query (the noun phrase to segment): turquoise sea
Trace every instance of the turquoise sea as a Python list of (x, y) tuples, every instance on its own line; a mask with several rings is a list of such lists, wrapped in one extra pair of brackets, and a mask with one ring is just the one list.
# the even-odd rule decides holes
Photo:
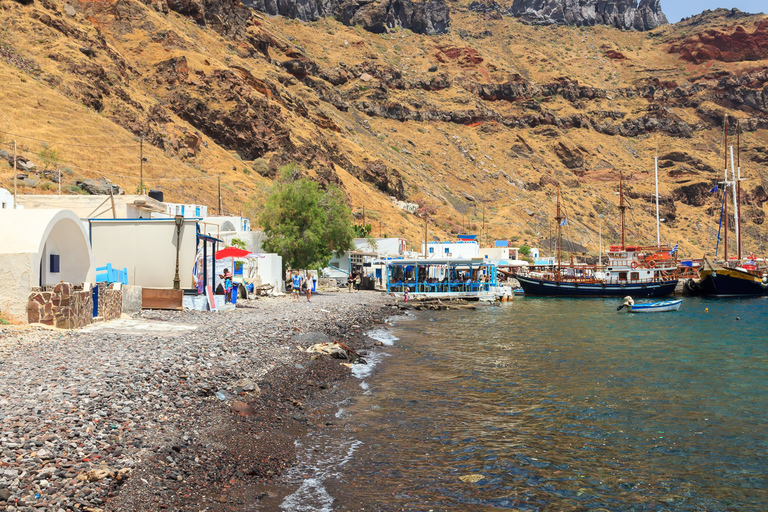
[[(305, 451), (321, 455), (331, 444), (338, 453), (314, 480), (324, 494), (322, 503), (306, 495), (301, 510), (366, 510), (471, 511), (475, 510), (768, 511), (768, 299), (716, 300), (686, 298), (680, 312), (639, 315), (616, 311), (617, 299), (520, 298), (498, 307), (481, 307), (476, 311), (423, 311), (395, 322), (389, 330), (396, 339), (375, 357), (379, 364), (371, 375), (363, 376), (361, 394), (340, 406), (336, 431)], [(304, 471), (313, 464), (306, 458)]]

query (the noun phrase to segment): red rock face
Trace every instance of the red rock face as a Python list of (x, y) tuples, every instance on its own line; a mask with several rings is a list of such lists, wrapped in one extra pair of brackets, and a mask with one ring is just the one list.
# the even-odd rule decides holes
[(611, 49), (606, 51), (605, 54), (606, 57), (612, 60), (626, 60), (627, 58), (624, 54), (619, 51)]
[(707, 61), (716, 60), (726, 62), (751, 61), (768, 58), (768, 20), (761, 20), (755, 24), (755, 30), (749, 33), (743, 25), (738, 25), (731, 32), (715, 29), (709, 29), (698, 35), (675, 42), (670, 46), (669, 53), (678, 53), (682, 59), (695, 64), (700, 64)]
[(437, 52), (436, 57), (439, 62), (444, 63), (451, 61), (456, 61), (460, 66), (473, 67), (483, 62), (483, 58), (479, 56), (478, 51), (472, 48), (465, 47), (461, 48), (452, 46), (442, 46), (437, 48)]

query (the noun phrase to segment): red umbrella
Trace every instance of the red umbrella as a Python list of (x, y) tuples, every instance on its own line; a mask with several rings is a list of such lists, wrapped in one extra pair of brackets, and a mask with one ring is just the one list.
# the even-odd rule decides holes
[(246, 257), (252, 253), (246, 250), (241, 249), (236, 247), (228, 247), (224, 249), (216, 252), (216, 259), (222, 259), (232, 257), (238, 258), (242, 258)]

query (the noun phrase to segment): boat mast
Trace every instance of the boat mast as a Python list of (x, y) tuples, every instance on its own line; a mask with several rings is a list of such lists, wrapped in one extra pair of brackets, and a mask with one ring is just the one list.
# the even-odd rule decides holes
[(624, 251), (625, 249), (625, 212), (626, 206), (624, 205), (623, 192), (623, 175), (620, 170), (620, 203), (619, 207), (621, 214), (621, 250)]
[(738, 229), (737, 234), (737, 256), (740, 261), (741, 259), (741, 250), (742, 242), (740, 229), (741, 193), (741, 188), (740, 183), (741, 179), (740, 172), (740, 121), (737, 120), (737, 145), (736, 169), (737, 173), (736, 184), (736, 205), (738, 213), (737, 220), (737, 225)]
[(727, 191), (728, 181), (727, 144), (728, 135), (727, 132), (727, 116), (725, 116), (724, 121), (724, 160), (725, 176), (723, 184), (724, 186), (723, 219), (724, 225), (724, 261), (727, 265), (728, 259), (728, 210)]
[(562, 227), (561, 222), (562, 220), (560, 206), (560, 186), (558, 182), (557, 194), (556, 211), (557, 233), (558, 237), (557, 250), (557, 262), (556, 281), (560, 281), (561, 250), (561, 231)]
[(655, 174), (656, 196), (656, 212), (657, 234), (657, 246), (660, 246), (660, 230), (659, 207), (659, 194), (658, 171), (658, 157), (656, 154), (655, 159)]
[(738, 250), (740, 239), (740, 234), (739, 211), (737, 199), (737, 192), (736, 171), (734, 163), (734, 150), (733, 146), (730, 146), (730, 151), (731, 165), (733, 188), (732, 190), (733, 194), (734, 204), (734, 221), (736, 237), (737, 256), (740, 260), (740, 251)]

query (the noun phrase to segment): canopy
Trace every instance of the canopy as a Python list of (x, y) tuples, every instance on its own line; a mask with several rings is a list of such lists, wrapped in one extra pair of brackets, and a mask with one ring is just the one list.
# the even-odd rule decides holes
[(227, 258), (244, 258), (252, 254), (250, 251), (245, 250), (235, 247), (228, 247), (216, 252), (216, 260)]

